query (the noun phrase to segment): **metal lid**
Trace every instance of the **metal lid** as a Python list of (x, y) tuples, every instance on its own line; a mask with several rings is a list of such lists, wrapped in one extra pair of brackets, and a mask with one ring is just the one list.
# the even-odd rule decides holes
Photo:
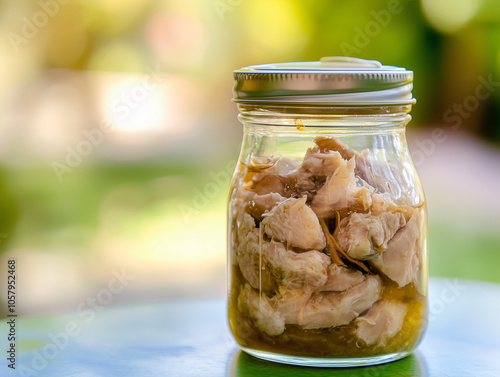
[(325, 105), (347, 105), (362, 106), (385, 105), (401, 105), (412, 104), (417, 101), (412, 97), (413, 79), (413, 72), (400, 67), (386, 66), (377, 61), (346, 57), (326, 57), (319, 61), (270, 64), (256, 65), (243, 68), (234, 72), (234, 101), (238, 103)]

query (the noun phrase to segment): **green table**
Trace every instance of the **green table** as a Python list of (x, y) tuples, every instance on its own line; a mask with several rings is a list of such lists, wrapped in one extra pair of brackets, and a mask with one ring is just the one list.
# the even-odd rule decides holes
[[(431, 321), (425, 338), (415, 354), (397, 362), (371, 367), (334, 369), (330, 368), (311, 368), (281, 365), (259, 360), (240, 352), (228, 332), (224, 300), (171, 301), (107, 308), (91, 316), (89, 312), (50, 317), (18, 318), (17, 371), (8, 370), (5, 358), (0, 366), (0, 376), (16, 375), (49, 377), (148, 376), (177, 376), (181, 377), (222, 376), (359, 376), (367, 377), (388, 376), (420, 376), (459, 377), (463, 376), (500, 377), (500, 285), (452, 279), (431, 279), (430, 286)], [(6, 343), (7, 323), (2, 319), (0, 331), (1, 341)]]

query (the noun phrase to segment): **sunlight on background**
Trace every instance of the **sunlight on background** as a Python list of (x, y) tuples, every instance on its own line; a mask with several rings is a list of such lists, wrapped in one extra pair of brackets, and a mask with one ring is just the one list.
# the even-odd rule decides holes
[(308, 18), (302, 17), (300, 7), (292, 5), (286, 0), (278, 0), (271, 2), (263, 0), (257, 0), (251, 3), (247, 2), (245, 5), (246, 15), (244, 19), (244, 26), (248, 34), (248, 44), (256, 46), (255, 57), (261, 61), (265, 61), (266, 57), (277, 48), (276, 41), (279, 41), (279, 50), (281, 54), (298, 55), (304, 49), (309, 37), (307, 30), (309, 31)]
[(480, 5), (481, 0), (459, 0), (461, 1), (447, 0), (434, 1), (432, 0), (423, 0), (422, 5), (425, 13), (431, 24), (441, 31), (446, 32), (454, 32), (465, 26), (475, 15)]
[[(0, 3), (0, 104), (2, 115), (0, 119), (0, 232), (9, 235), (0, 245), (3, 257), (19, 259), (21, 308), (24, 313), (44, 313), (74, 309), (78, 302), (105, 286), (113, 271), (125, 268), (136, 279), (114, 303), (154, 299), (222, 296), (225, 291), (226, 216), (225, 201), (242, 134), (232, 96), (232, 70), (248, 65), (275, 62), (316, 60), (323, 56), (343, 55), (346, 47), (356, 56), (410, 68), (415, 72), (414, 96), (419, 100), (412, 113), (409, 141), (415, 156), (424, 156), (419, 167), (429, 203), (431, 274), (500, 281), (496, 266), (500, 265), (500, 239), (498, 233), (500, 206), (494, 190), (499, 187), (500, 97), (496, 83), (500, 81), (500, 2), (493, 0), (402, 1), (395, 10), (384, 0), (368, 2), (267, 0), (76, 0), (45, 9), (39, 2), (23, 0)], [(456, 111), (473, 102), (477, 87), (491, 76), (490, 94), (464, 115)], [(445, 143), (433, 142), (432, 131), (442, 127), (447, 136)], [(448, 121), (444, 114), (458, 115), (459, 123)]]

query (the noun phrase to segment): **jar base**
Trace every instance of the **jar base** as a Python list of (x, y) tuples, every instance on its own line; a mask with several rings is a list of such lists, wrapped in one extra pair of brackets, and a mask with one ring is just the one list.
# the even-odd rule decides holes
[(244, 352), (260, 359), (268, 361), (286, 364), (313, 367), (355, 367), (375, 365), (386, 363), (398, 360), (410, 355), (413, 351), (407, 351), (388, 354), (377, 356), (354, 358), (338, 358), (302, 357), (279, 354), (263, 351), (249, 349), (242, 347), (241, 348)]

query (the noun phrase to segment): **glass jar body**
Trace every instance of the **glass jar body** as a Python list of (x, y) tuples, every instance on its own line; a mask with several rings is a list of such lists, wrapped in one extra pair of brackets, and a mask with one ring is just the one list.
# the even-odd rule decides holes
[(427, 216), (423, 191), (406, 143), (405, 130), (409, 108), (344, 109), (340, 108), (319, 109), (261, 108), (240, 107), (244, 133), (240, 156), (232, 182), (228, 208), (228, 319), (233, 336), (244, 351), (264, 359), (294, 364), (316, 366), (372, 365), (405, 357), (416, 348), (425, 330), (427, 317)]

